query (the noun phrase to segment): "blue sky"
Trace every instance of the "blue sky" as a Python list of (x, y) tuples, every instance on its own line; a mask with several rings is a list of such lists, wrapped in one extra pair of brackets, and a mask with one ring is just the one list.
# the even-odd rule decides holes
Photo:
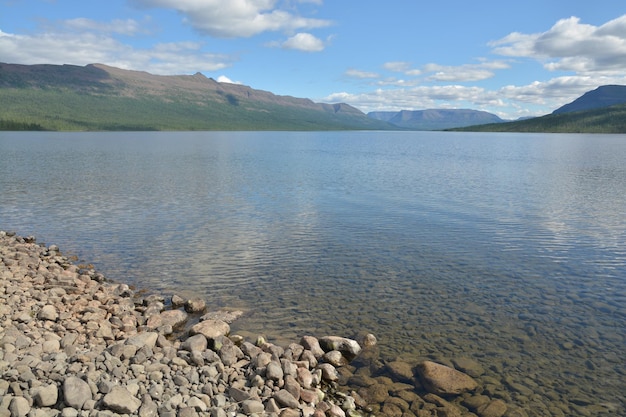
[(240, 83), (278, 94), (309, 98), (319, 102), (346, 102), (364, 111), (440, 108), (470, 108), (488, 111), (507, 118), (546, 114), (597, 86), (608, 84), (626, 84), (626, 4), (621, 0), (527, 0), (522, 2), (447, 0), (432, 2), (413, 0), (99, 0), (0, 0), (0, 62), (27, 64), (81, 64), (98, 63), (159, 74), (191, 74), (200, 72), (219, 81)]

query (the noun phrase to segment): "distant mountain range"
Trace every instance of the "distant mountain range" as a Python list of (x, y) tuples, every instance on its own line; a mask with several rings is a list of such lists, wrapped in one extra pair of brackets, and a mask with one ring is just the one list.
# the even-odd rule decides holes
[(482, 124), (505, 122), (495, 114), (482, 111), (466, 109), (428, 109), (414, 111), (404, 110), (397, 112), (380, 111), (376, 112), (371, 112), (367, 114), (369, 118), (388, 122), (398, 127), (415, 130), (438, 130)]
[(237, 84), (220, 83), (199, 73), (193, 75), (161, 76), (138, 71), (125, 70), (100, 64), (83, 66), (63, 65), (21, 65), (0, 63), (0, 130), (347, 130), (447, 130), (541, 132), (583, 132), (626, 133), (626, 86), (610, 85), (600, 87), (545, 116), (510, 122), (488, 112), (466, 109), (436, 109), (390, 112), (372, 112), (367, 115), (348, 104), (333, 104), (315, 103), (309, 99), (283, 96)]
[(333, 104), (315, 103), (311, 100), (277, 95), (238, 84), (220, 83), (199, 73), (194, 75), (162, 76), (145, 72), (125, 70), (100, 64), (83, 66), (63, 65), (21, 65), (0, 63), (0, 129), (51, 130), (332, 130), (355, 129), (398, 129), (386, 122), (369, 118), (361, 111), (346, 104)]

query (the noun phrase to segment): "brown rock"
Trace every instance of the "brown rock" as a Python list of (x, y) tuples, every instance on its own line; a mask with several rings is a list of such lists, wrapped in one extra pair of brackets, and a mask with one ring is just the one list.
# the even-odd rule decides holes
[(190, 330), (190, 335), (200, 334), (204, 335), (208, 339), (215, 339), (221, 336), (227, 335), (230, 331), (230, 326), (226, 322), (219, 320), (206, 320), (198, 323), (193, 326)]
[(408, 381), (412, 380), (413, 376), (413, 370), (410, 364), (402, 361), (393, 361), (388, 363), (387, 364), (387, 369), (396, 379), (404, 381)]
[(470, 376), (447, 366), (429, 361), (421, 362), (417, 367), (417, 371), (424, 387), (428, 391), (435, 394), (444, 396), (449, 395), (458, 395), (464, 392), (476, 389), (477, 383)]
[(481, 417), (502, 417), (506, 413), (507, 409), (507, 405), (503, 401), (499, 399), (495, 399), (484, 405), (477, 410), (478, 415)]

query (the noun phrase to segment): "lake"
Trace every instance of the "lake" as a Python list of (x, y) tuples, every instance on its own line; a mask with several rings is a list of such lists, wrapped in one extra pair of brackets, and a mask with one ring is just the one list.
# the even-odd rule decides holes
[(363, 330), (377, 335), (384, 360), (399, 358), (410, 363), (426, 358), (446, 363), (455, 358), (471, 358), (485, 368), (479, 382), (495, 385), (495, 393), (509, 404), (524, 408), (528, 415), (625, 415), (626, 363), (626, 135), (514, 134), (431, 132), (204, 132), (62, 133), (0, 132), (0, 229), (37, 236), (39, 242), (53, 243), (113, 279), (166, 295), (202, 296), (212, 308), (242, 308), (247, 314), (233, 325), (233, 331), (251, 337), (261, 333), (278, 344), (298, 341), (303, 334), (354, 336)]

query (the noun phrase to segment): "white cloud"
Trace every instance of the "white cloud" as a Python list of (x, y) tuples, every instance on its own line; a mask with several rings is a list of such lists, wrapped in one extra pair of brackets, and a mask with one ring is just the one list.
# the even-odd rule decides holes
[(305, 29), (310, 29), (328, 26), (332, 22), (322, 19), (306, 18), (277, 7), (277, 0), (131, 0), (138, 6), (163, 8), (175, 10), (184, 16), (185, 21), (198, 31), (216, 37), (228, 38), (249, 37), (268, 31), (293, 31)]
[(70, 30), (110, 33), (115, 33), (129, 36), (144, 32), (140, 23), (133, 19), (128, 19), (124, 20), (120, 19), (116, 19), (110, 22), (99, 22), (91, 19), (83, 18), (76, 18), (74, 19), (70, 19), (63, 22), (63, 26)]
[(241, 85), (242, 83), (238, 81), (233, 81), (229, 78), (227, 76), (221, 75), (217, 78), (217, 80), (215, 81), (222, 83), (237, 84)]
[(508, 64), (502, 61), (484, 61), (477, 64), (466, 64), (458, 66), (444, 66), (436, 64), (427, 64), (422, 69), (424, 73), (434, 73), (427, 78), (431, 81), (450, 82), (463, 82), (478, 81), (492, 78), (495, 74), (493, 70), (510, 68)]
[(400, 61), (394, 61), (392, 62), (388, 62), (383, 64), (383, 68), (387, 70), (395, 72), (399, 72), (409, 76), (416, 76), (421, 74), (421, 70), (411, 68), (411, 66), (408, 62)]
[[(119, 41), (108, 34), (77, 30), (69, 32), (62, 30), (57, 32), (49, 31), (45, 33), (29, 35), (8, 34), (0, 31), (0, 49), (3, 61), (25, 64), (65, 64), (84, 65), (92, 63), (102, 63), (126, 69), (144, 70), (156, 74), (171, 74), (194, 73), (200, 71), (215, 71), (230, 66), (233, 59), (229, 56), (206, 53), (201, 50), (202, 44), (194, 42), (182, 42), (158, 44), (146, 49), (139, 49)], [(100, 29), (107, 25), (103, 24)]]
[(505, 119), (514, 119), (524, 116), (535, 116), (549, 113), (559, 107), (572, 101), (586, 92), (600, 85), (611, 84), (626, 84), (626, 75), (617, 77), (590, 77), (575, 76), (559, 77), (543, 82), (536, 81), (524, 86), (509, 85), (495, 90), (472, 86), (450, 85), (420, 86), (403, 88), (377, 89), (373, 91), (355, 94), (340, 92), (331, 94), (320, 100), (332, 103), (345, 102), (365, 112), (381, 110), (392, 111), (437, 108), (469, 108), (488, 111), (496, 114)]
[(532, 34), (512, 33), (505, 37), (490, 43), (494, 53), (507, 56), (533, 58), (543, 62), (546, 69), (553, 70), (570, 71), (581, 74), (594, 73), (623, 73), (626, 69), (626, 14), (599, 26), (595, 26), (581, 23), (579, 18), (575, 17), (560, 20), (546, 32)]
[(286, 49), (293, 49), (308, 52), (319, 52), (325, 49), (325, 45), (323, 41), (317, 38), (309, 33), (297, 33), (297, 34), (289, 38), (283, 43), (282, 42), (282, 47)]
[(373, 79), (378, 78), (381, 76), (378, 74), (373, 72), (369, 72), (355, 69), (351, 69), (346, 70), (345, 75), (351, 78), (364, 79)]

